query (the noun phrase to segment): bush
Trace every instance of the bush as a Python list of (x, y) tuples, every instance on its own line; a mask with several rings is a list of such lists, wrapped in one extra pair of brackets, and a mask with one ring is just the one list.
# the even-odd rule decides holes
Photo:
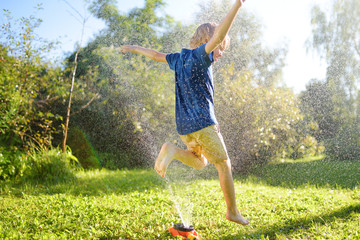
[(216, 98), (218, 104), (217, 110), (217, 114), (219, 122), (224, 124), (221, 129), (235, 171), (248, 172), (252, 166), (264, 164), (276, 157), (286, 157), (289, 153), (290, 148), (300, 143), (305, 136), (301, 136), (298, 131), (298, 124), (302, 119), (298, 105), (296, 96), (290, 90), (266, 86), (258, 85), (253, 77), (245, 73), (239, 73), (232, 66), (221, 70), (223, 81), (219, 86)]
[(335, 137), (331, 139), (327, 139), (325, 143), (326, 151), (325, 149), (325, 154), (332, 159), (337, 160), (346, 160), (359, 161), (360, 151), (360, 139), (358, 127), (356, 124), (351, 126), (347, 126), (339, 131)]
[(360, 152), (360, 130), (359, 117), (360, 95), (358, 94), (358, 100), (351, 100), (351, 96), (347, 96), (343, 89), (335, 84), (332, 79), (329, 79), (325, 82), (315, 80), (310, 83), (300, 97), (301, 101), (302, 110), (308, 122), (314, 122), (319, 126), (313, 129), (310, 132), (317, 140), (323, 142), (325, 149), (325, 155), (327, 155), (329, 159), (338, 160), (359, 160)]
[(43, 150), (35, 153), (31, 155), (29, 155), (28, 160), (26, 171), (24, 172), (24, 176), (25, 180), (34, 181), (40, 183), (54, 183), (72, 180), (75, 179), (74, 172), (79, 166), (78, 160), (72, 155), (71, 151), (64, 153), (58, 148), (53, 148), (55, 149)]
[(69, 129), (69, 134), (67, 143), (72, 150), (73, 153), (79, 161), (81, 165), (84, 169), (88, 169), (95, 168), (100, 169), (101, 167), (98, 156), (97, 155), (94, 149), (84, 133), (80, 128), (76, 127), (73, 127)]
[(316, 138), (308, 134), (306, 134), (300, 141), (296, 142), (295, 146), (291, 146), (289, 149), (288, 155), (287, 157), (294, 159), (298, 159), (306, 157), (311, 157), (321, 155), (324, 151), (325, 150), (324, 146), (323, 146), (317, 142)]
[(0, 180), (8, 180), (6, 179), (21, 177), (23, 174), (26, 168), (26, 155), (23, 153), (17, 150), (7, 150), (3, 148), (0, 147)]
[(12, 21), (9, 11), (5, 11), (7, 21), (0, 28), (0, 116), (0, 142), (8, 146), (15, 146), (26, 150), (30, 149), (34, 144), (40, 147), (47, 147), (52, 145), (53, 135), (61, 130), (61, 125), (62, 117), (50, 111), (51, 105), (55, 100), (61, 98), (67, 91), (68, 84), (64, 79), (61, 72), (63, 70), (58, 66), (53, 65), (44, 58), (44, 53), (48, 50), (53, 50), (53, 44), (49, 43), (37, 38), (35, 31), (41, 21), (32, 17), (28, 18), (23, 17), (17, 21)]

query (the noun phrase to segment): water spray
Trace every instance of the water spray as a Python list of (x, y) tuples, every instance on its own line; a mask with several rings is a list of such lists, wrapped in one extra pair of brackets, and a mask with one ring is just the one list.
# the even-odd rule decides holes
[[(164, 179), (165, 180), (167, 184), (166, 184), (170, 192), (173, 197), (172, 199), (180, 218), (182, 222), (183, 223), (177, 223), (173, 226), (168, 229), (169, 233), (174, 237), (179, 236), (183, 238), (184, 239), (189, 239), (193, 240), (196, 239), (200, 239), (199, 234), (195, 231), (193, 226), (191, 224), (191, 216), (185, 212), (185, 214), (184, 215), (184, 210), (190, 211), (189, 210), (191, 209), (182, 209), (183, 205), (179, 202), (178, 202), (176, 188), (174, 192), (172, 186), (172, 185), (169, 180), (167, 175)], [(184, 185), (182, 185), (183, 189)]]
[(171, 235), (175, 237), (178, 236), (182, 237), (184, 239), (189, 239), (191, 240), (200, 239), (200, 238), (197, 232), (195, 231), (193, 226), (191, 225), (187, 227), (185, 227), (183, 223), (177, 223), (172, 227), (171, 227), (168, 229)]

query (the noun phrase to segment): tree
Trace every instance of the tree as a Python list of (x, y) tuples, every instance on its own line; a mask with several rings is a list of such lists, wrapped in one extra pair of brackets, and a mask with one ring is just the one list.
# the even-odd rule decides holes
[[(126, 43), (139, 44), (159, 48), (160, 36), (157, 32), (161, 26), (172, 25), (172, 20), (167, 17), (158, 17), (157, 11), (164, 5), (163, 1), (146, 1), (144, 8), (136, 8), (125, 14), (120, 13), (112, 1), (93, 1), (90, 9), (94, 15), (104, 20), (107, 26), (96, 38), (80, 51), (78, 58), (78, 66), (76, 76), (79, 86), (82, 86), (82, 91), (74, 94), (73, 109), (79, 109), (82, 103), (87, 101), (95, 94), (99, 94), (99, 98), (87, 109), (80, 115), (73, 117), (72, 126), (78, 126), (89, 136), (97, 150), (104, 153), (114, 154), (122, 160), (118, 161), (118, 167), (130, 167), (144, 165), (144, 158), (154, 151), (145, 145), (147, 141), (151, 141), (155, 147), (159, 135), (168, 135), (168, 124), (162, 125), (158, 118), (171, 122), (173, 113), (167, 106), (173, 104), (171, 92), (173, 91), (171, 78), (168, 72), (164, 72), (164, 66), (157, 65), (140, 56), (124, 55), (117, 49), (121, 45)], [(75, 53), (68, 58), (68, 67), (75, 61)], [(129, 161), (123, 156), (133, 156), (133, 160)], [(158, 134), (152, 134), (156, 128)], [(85, 116), (92, 116), (86, 119)]]
[(360, 81), (360, 31), (358, 27), (360, 23), (360, 2), (356, 0), (334, 0), (331, 11), (327, 13), (321, 10), (319, 6), (314, 6), (312, 10), (312, 16), (313, 34), (308, 43), (309, 48), (315, 49), (326, 60), (328, 67), (325, 81), (309, 85), (303, 96), (304, 105), (310, 107), (306, 109), (307, 113), (318, 121), (320, 130), (319, 139), (324, 140), (328, 155), (340, 159), (357, 159), (360, 154), (360, 145), (359, 104), (359, 90), (358, 85)]
[(360, 2), (355, 0), (334, 0), (333, 3), (331, 12), (327, 14), (321, 10), (319, 6), (314, 6), (312, 10), (312, 19), (311, 21), (313, 26), (312, 35), (308, 42), (309, 47), (314, 48), (326, 61), (328, 65), (327, 78), (328, 82), (332, 79), (335, 83), (337, 88), (341, 88), (345, 90), (348, 97), (353, 99), (356, 92), (356, 81), (360, 82), (360, 38), (358, 25), (360, 24)]
[[(79, 16), (82, 20), (82, 29), (80, 41), (76, 53), (75, 52), (74, 65), (72, 70), (71, 81), (71, 86), (69, 92), (69, 97), (67, 110), (65, 123), (64, 130), (64, 135), (62, 145), (62, 150), (64, 154), (66, 151), (67, 138), (68, 134), (68, 130), (70, 118), (71, 109), (72, 97), (75, 82), (75, 78), (77, 67), (78, 61), (77, 61), (79, 53), (81, 49), (81, 46), (84, 33), (85, 26), (87, 19), (86, 17), (82, 15), (77, 11), (75, 11)], [(65, 1), (70, 7), (74, 9), (70, 4)]]
[(338, 112), (337, 112), (332, 100), (332, 93), (327, 84), (323, 82), (319, 81), (313, 80), (306, 86), (306, 90), (300, 96), (301, 104), (301, 108), (303, 113), (307, 113), (306, 116), (305, 121), (310, 122), (316, 122), (319, 128), (318, 130), (316, 127), (312, 133), (319, 141), (325, 141), (328, 139), (334, 138), (341, 127), (341, 124), (343, 116)]
[[(47, 61), (44, 57), (45, 54), (54, 48), (54, 43), (50, 43), (38, 38), (34, 32), (41, 22), (41, 20), (31, 16), (27, 18), (24, 17), (16, 21), (12, 19), (9, 11), (4, 10), (7, 22), (1, 26), (0, 37), (0, 153), (0, 179), (4, 179), (23, 176), (35, 169), (31, 167), (31, 163), (41, 165), (41, 158), (38, 164), (37, 159), (29, 157), (36, 152), (45, 152), (52, 146), (54, 135), (61, 130), (62, 117), (53, 110), (52, 106), (55, 101), (60, 101), (65, 92), (66, 85), (60, 68), (52, 66), (51, 62)], [(62, 173), (59, 165), (55, 171)]]
[(43, 54), (54, 48), (54, 43), (50, 43), (36, 38), (34, 31), (42, 21), (32, 16), (28, 18), (22, 18), (17, 21), (13, 21), (9, 11), (3, 10), (8, 20), (1, 28), (0, 49), (1, 54), (0, 77), (0, 107), (1, 117), (0, 121), (1, 143), (9, 148), (14, 147), (18, 147), (28, 149), (35, 146), (41, 148), (50, 146), (52, 143), (53, 134), (59, 130), (59, 126), (53, 122), (61, 120), (60, 116), (51, 111), (50, 107), (51, 103), (58, 99), (64, 92), (64, 84), (60, 68), (54, 67), (44, 60)]
[(117, 8), (114, 0), (94, 0), (89, 9), (97, 17), (105, 21), (107, 28), (103, 30), (99, 39), (101, 39), (104, 46), (111, 46), (118, 47), (125, 43), (130, 44), (134, 44), (144, 46), (151, 46), (154, 48), (158, 40), (157, 30), (166, 28), (172, 19), (167, 15), (163, 17), (159, 17), (157, 13), (165, 4), (164, 0), (145, 0), (145, 4), (144, 8), (134, 8), (127, 14), (121, 14)]
[[(227, 66), (220, 70), (223, 77), (223, 83), (218, 85), (216, 95), (217, 105), (217, 114), (219, 122), (224, 124), (221, 129), (235, 170), (244, 172), (248, 171), (255, 165), (260, 165), (268, 163), (271, 159), (289, 157), (306, 155), (307, 148), (314, 148), (316, 153), (317, 143), (312, 142), (306, 143), (311, 137), (298, 130), (303, 116), (300, 112), (297, 99), (294, 93), (287, 89), (281, 88), (262, 86), (256, 86), (257, 80), (248, 72), (240, 72), (233, 66)], [(301, 145), (304, 149), (302, 155), (300, 153)]]

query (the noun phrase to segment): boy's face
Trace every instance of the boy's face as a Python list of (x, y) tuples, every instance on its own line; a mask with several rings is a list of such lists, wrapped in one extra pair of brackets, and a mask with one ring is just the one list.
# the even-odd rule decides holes
[(215, 62), (220, 58), (222, 57), (223, 53), (224, 48), (223, 50), (220, 46), (218, 47), (213, 51), (215, 53), (213, 54), (214, 62)]

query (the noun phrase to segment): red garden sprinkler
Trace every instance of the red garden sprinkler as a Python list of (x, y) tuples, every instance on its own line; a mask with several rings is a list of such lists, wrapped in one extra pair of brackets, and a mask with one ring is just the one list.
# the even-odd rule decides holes
[(191, 240), (200, 239), (200, 238), (197, 232), (195, 231), (193, 226), (191, 225), (188, 227), (186, 227), (182, 224), (184, 223), (177, 223), (172, 227), (171, 227), (168, 229), (171, 235), (175, 237), (176, 236), (180, 236), (184, 239), (189, 239)]

